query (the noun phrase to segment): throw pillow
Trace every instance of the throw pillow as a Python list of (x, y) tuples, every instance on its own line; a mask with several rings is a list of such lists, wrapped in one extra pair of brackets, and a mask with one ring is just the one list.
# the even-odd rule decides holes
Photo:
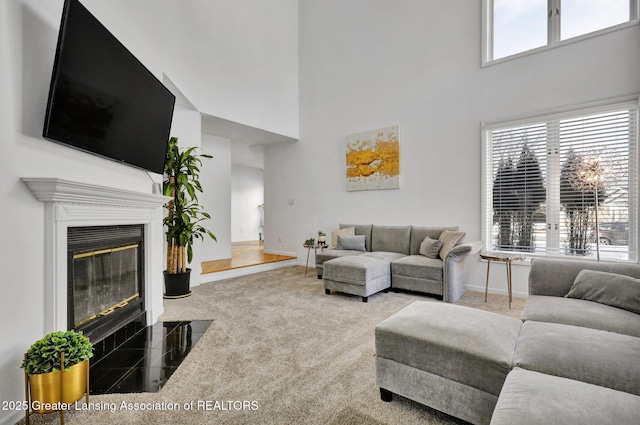
[(437, 258), (439, 252), (442, 246), (442, 242), (439, 240), (432, 239), (427, 235), (420, 245), (419, 253), (422, 255), (433, 259)]
[(338, 237), (338, 235), (349, 235), (354, 236), (355, 234), (355, 227), (348, 227), (343, 229), (334, 231), (331, 232), (332, 249), (337, 249)]
[(464, 237), (466, 236), (466, 232), (444, 230), (438, 239), (442, 242), (442, 246), (439, 253), (440, 259), (444, 260), (449, 252), (456, 246), (463, 243)]
[(581, 299), (595, 302), (619, 308), (640, 314), (640, 280), (629, 276), (592, 270), (582, 270), (577, 276), (569, 292), (565, 297)]
[(338, 235), (337, 250), (348, 250), (365, 251), (365, 235)]

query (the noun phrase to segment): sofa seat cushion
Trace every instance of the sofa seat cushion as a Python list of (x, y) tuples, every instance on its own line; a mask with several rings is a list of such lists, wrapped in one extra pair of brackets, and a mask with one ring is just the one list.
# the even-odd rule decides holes
[(321, 252), (319, 250), (316, 254), (315, 261), (316, 266), (321, 266), (327, 261), (337, 258), (349, 256), (353, 256), (362, 255), (363, 251), (349, 250), (325, 249), (325, 250)]
[(370, 252), (362, 254), (365, 257), (369, 257), (378, 259), (389, 262), (392, 262), (405, 257), (406, 255), (394, 252), (376, 251), (378, 252)]
[(522, 321), (532, 321), (556, 323), (584, 327), (640, 337), (640, 315), (621, 309), (585, 300), (559, 297), (553, 296), (531, 295), (527, 300), (521, 316)]
[(640, 397), (630, 394), (578, 381), (516, 368), (508, 375), (494, 411), (490, 425), (527, 425), (560, 424), (602, 425), (635, 424), (640, 423)]
[(376, 355), (486, 392), (498, 396), (507, 374), (511, 369), (512, 358), (518, 334), (523, 324), (517, 319), (468, 307), (428, 301), (416, 301), (378, 324), (375, 329)]
[(388, 279), (390, 274), (390, 269), (389, 262), (361, 255), (359, 256), (350, 256), (338, 258), (328, 261), (324, 265), (324, 279), (348, 284), (364, 286), (367, 282), (382, 278)]
[(526, 321), (523, 326), (517, 344), (513, 359), (514, 366), (547, 374), (576, 380), (634, 394), (640, 396), (640, 368), (638, 364), (640, 352), (640, 338), (604, 331), (561, 324)]
[(442, 282), (443, 278), (443, 260), (439, 259), (433, 259), (420, 255), (409, 255), (392, 262), (391, 267), (392, 275), (398, 275), (421, 279), (425, 279)]

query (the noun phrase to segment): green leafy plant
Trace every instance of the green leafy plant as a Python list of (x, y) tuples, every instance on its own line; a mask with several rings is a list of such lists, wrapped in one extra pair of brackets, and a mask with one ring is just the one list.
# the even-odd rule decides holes
[(64, 365), (66, 370), (72, 366), (92, 357), (93, 355), (93, 347), (88, 338), (81, 333), (73, 330), (67, 331), (57, 331), (49, 334), (37, 341), (27, 350), (26, 355), (21, 366), (25, 370), (28, 375), (34, 375), (52, 372), (56, 372), (60, 370), (60, 355), (64, 351)]
[(326, 236), (326, 233), (325, 233), (321, 230), (318, 231), (318, 236)]
[(304, 246), (313, 246), (315, 243), (315, 238), (309, 238), (304, 242)]
[(172, 137), (169, 141), (164, 170), (168, 178), (164, 183), (164, 195), (174, 198), (166, 205), (168, 211), (163, 221), (166, 228), (167, 254), (167, 274), (186, 273), (187, 265), (193, 259), (193, 243), (195, 239), (204, 239), (207, 235), (217, 242), (215, 235), (201, 224), (203, 220), (212, 218), (198, 202), (197, 194), (203, 192), (199, 177), (202, 158), (212, 158), (211, 154), (195, 154), (196, 147), (190, 147), (183, 150), (179, 149), (177, 137)]

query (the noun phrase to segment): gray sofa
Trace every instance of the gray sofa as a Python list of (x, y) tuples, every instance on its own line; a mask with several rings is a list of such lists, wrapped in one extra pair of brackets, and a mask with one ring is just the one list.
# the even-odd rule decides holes
[[(375, 225), (360, 225), (340, 224), (340, 229), (355, 227), (355, 235), (365, 235), (365, 251), (333, 249), (326, 249), (316, 254), (316, 268), (318, 279), (323, 279), (325, 263), (336, 258), (362, 256), (390, 262), (390, 285), (394, 290), (401, 289), (436, 295), (448, 302), (455, 302), (465, 292), (466, 276), (465, 260), (469, 255), (479, 252), (481, 242), (463, 243), (454, 247), (444, 259), (438, 258), (432, 259), (419, 254), (420, 245), (427, 235), (433, 239), (438, 239), (444, 230), (458, 231), (458, 227), (383, 226)], [(340, 287), (331, 286), (331, 289), (340, 290)]]
[(415, 302), (376, 326), (376, 379), (383, 401), (390, 401), (396, 393), (475, 424), (507, 425), (562, 424), (640, 424), (640, 285), (640, 265), (585, 262), (581, 261), (536, 259), (532, 263), (529, 279), (530, 294), (520, 320), (496, 314), (454, 305), (431, 302)]

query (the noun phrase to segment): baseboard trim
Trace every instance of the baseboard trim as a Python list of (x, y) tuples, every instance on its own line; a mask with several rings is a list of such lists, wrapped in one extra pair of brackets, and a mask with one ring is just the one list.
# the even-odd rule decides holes
[(200, 284), (208, 283), (231, 278), (253, 274), (298, 265), (296, 259), (288, 260), (251, 266), (244, 267), (201, 275), (201, 279)]
[(293, 252), (280, 251), (268, 250), (265, 249), (264, 252), (265, 254), (280, 255), (284, 256), (297, 257), (297, 253)]
[[(484, 293), (485, 291), (485, 286), (471, 285), (466, 285), (465, 287), (467, 290)], [(496, 289), (489, 287), (488, 292), (492, 294), (502, 295), (506, 296), (508, 293), (507, 289)], [(513, 291), (512, 296), (520, 298), (528, 298), (529, 295), (530, 294), (518, 291)]]

